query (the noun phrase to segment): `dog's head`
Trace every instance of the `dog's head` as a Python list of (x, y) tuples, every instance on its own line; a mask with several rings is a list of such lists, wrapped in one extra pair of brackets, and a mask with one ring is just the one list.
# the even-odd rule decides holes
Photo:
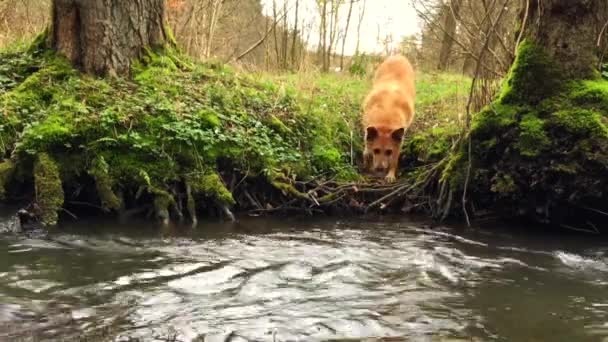
[(398, 161), (400, 152), (401, 145), (405, 132), (405, 128), (398, 128), (394, 129), (386, 127), (375, 127), (371, 126), (366, 128), (365, 137), (366, 148), (371, 155), (372, 160), (371, 167), (371, 171), (378, 174), (385, 174), (388, 170), (390, 166)]

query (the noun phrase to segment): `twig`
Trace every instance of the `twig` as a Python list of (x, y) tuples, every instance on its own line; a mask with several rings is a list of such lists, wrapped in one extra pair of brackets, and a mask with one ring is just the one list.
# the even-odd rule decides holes
[(608, 212), (602, 211), (598, 209), (593, 208), (586, 206), (580, 206), (580, 208), (591, 211), (595, 213), (600, 214), (606, 216), (608, 216)]
[(599, 234), (599, 232), (597, 229), (597, 227), (595, 230), (591, 230), (583, 228), (580, 228), (565, 224), (560, 224), (560, 227), (571, 230), (581, 232), (592, 234)]

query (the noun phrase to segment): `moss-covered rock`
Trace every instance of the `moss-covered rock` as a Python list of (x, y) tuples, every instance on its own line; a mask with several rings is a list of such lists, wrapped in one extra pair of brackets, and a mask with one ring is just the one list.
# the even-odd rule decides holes
[(43, 225), (49, 227), (58, 224), (58, 213), (62, 208), (64, 201), (64, 194), (58, 165), (47, 153), (40, 153), (37, 157), (33, 172), (35, 183), (36, 202), (40, 210), (40, 220)]

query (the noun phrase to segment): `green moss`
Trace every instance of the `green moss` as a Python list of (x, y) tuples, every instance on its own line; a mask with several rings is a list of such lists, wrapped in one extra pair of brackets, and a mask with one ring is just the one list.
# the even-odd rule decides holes
[(49, 45), (49, 35), (50, 29), (46, 28), (44, 31), (34, 38), (34, 39), (31, 43), (28, 49), (28, 52), (32, 53), (36, 53), (42, 51), (44, 51)]
[(170, 209), (176, 205), (174, 197), (168, 192), (157, 187), (152, 186), (147, 189), (154, 195), (153, 205), (154, 205), (155, 212), (158, 218), (167, 223), (170, 217)]
[(438, 127), (422, 132), (416, 133), (405, 142), (403, 150), (404, 158), (409, 159), (413, 159), (425, 163), (436, 162), (448, 155), (449, 152), (458, 134), (458, 128), (454, 126), (449, 126), (445, 127)]
[(293, 134), (293, 131), (288, 127), (278, 118), (274, 115), (272, 115), (268, 123), (270, 127), (277, 131), (280, 134), (285, 135), (289, 134)]
[(115, 185), (115, 181), (110, 177), (108, 169), (109, 169), (109, 165), (105, 161), (104, 157), (99, 157), (93, 161), (92, 165), (88, 173), (94, 178), (96, 186), (97, 193), (101, 202), (103, 209), (118, 210), (122, 207), (122, 199), (112, 190)]
[(47, 153), (40, 153), (37, 157), (34, 167), (34, 175), (36, 195), (36, 201), (41, 211), (40, 219), (43, 226), (55, 226), (58, 222), (58, 213), (62, 208), (64, 201), (64, 194), (60, 177), (59, 168), (54, 160)]
[(0, 200), (6, 200), (6, 193), (7, 189), (6, 188), (9, 183), (12, 179), (16, 169), (16, 166), (14, 162), (10, 160), (6, 160), (0, 163)]
[(289, 196), (287, 195), (292, 196), (296, 198), (305, 199), (309, 199), (309, 196), (307, 194), (300, 191), (296, 189), (293, 185), (286, 182), (275, 179), (271, 180), (271, 184), (277, 189), (281, 191), (284, 195)]
[(322, 170), (331, 170), (337, 166), (341, 165), (342, 156), (339, 150), (333, 146), (325, 145), (318, 145), (313, 148), (313, 164), (317, 169)]
[(204, 110), (200, 110), (197, 114), (198, 114), (198, 116), (201, 120), (202, 126), (206, 128), (217, 128), (221, 127), (221, 122), (219, 118), (215, 112), (214, 111)]
[(550, 119), (550, 124), (564, 130), (568, 133), (578, 137), (589, 137), (597, 139), (604, 139), (608, 138), (608, 129), (605, 123), (602, 115), (597, 112), (590, 110), (577, 108), (573, 109), (568, 109), (559, 111), (553, 114)]
[(165, 23), (163, 29), (164, 29), (167, 40), (172, 47), (177, 47), (177, 41), (175, 38), (173, 31), (168, 23)]
[(492, 103), (479, 113), (474, 116), (471, 129), (471, 133), (474, 138), (482, 140), (495, 137), (498, 132), (504, 131), (517, 123), (517, 118), (520, 113), (526, 110), (520, 106), (496, 103)]
[(519, 124), (519, 137), (516, 146), (522, 155), (528, 157), (533, 157), (537, 156), (549, 146), (551, 142), (544, 128), (544, 121), (532, 114), (526, 114), (521, 120)]
[(590, 107), (600, 111), (606, 116), (608, 115), (608, 81), (602, 79), (600, 80), (593, 80), (581, 81), (573, 85), (572, 86), (572, 90), (570, 94), (570, 98), (576, 106)]
[(461, 189), (464, 187), (465, 177), (465, 172), (466, 160), (464, 150), (462, 150), (458, 153), (452, 154), (448, 160), (446, 165), (443, 169), (440, 181), (443, 183), (447, 182), (450, 185), (451, 189), (456, 191)]
[(548, 97), (556, 95), (562, 88), (563, 82), (559, 68), (555, 64), (550, 56), (540, 47), (536, 45), (530, 40), (525, 40), (520, 45), (518, 49), (516, 58), (507, 78), (502, 87), (501, 93), (499, 97), (499, 102), (505, 104), (534, 104), (539, 102)]
[(203, 195), (204, 196), (215, 200), (222, 205), (234, 205), (235, 201), (230, 191), (226, 187), (223, 181), (217, 172), (209, 172), (207, 173), (198, 173), (189, 175), (186, 177), (186, 181), (190, 187), (193, 194)]

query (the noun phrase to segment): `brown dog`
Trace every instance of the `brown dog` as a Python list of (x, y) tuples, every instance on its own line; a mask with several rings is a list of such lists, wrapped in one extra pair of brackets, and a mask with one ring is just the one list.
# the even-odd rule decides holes
[(414, 101), (415, 97), (414, 70), (407, 58), (400, 56), (393, 56), (386, 59), (377, 69), (372, 89), (366, 98), (363, 107), (362, 123), (365, 131), (364, 168), (385, 176), (386, 181), (391, 182), (395, 181), (402, 141), (405, 133), (413, 121), (414, 115)]

